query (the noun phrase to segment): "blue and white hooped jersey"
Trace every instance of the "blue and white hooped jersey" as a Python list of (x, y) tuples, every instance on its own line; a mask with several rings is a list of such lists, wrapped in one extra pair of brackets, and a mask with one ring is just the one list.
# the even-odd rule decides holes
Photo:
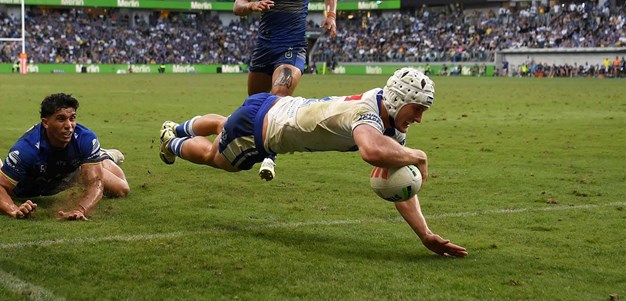
[(9, 181), (16, 185), (13, 192), (17, 197), (31, 197), (43, 195), (47, 195), (46, 192), (57, 186), (65, 177), (75, 171), (83, 164), (97, 163), (102, 161), (100, 154), (100, 143), (95, 133), (80, 124), (76, 125), (72, 138), (65, 149), (57, 149), (49, 144), (43, 125), (39, 123), (27, 131), (15, 144), (10, 150), (0, 171)]
[(366, 124), (376, 129), (382, 134), (389, 136), (402, 145), (406, 143), (406, 135), (393, 128), (385, 128), (380, 113), (380, 108), (382, 100), (382, 89), (376, 88), (359, 95), (345, 96), (335, 96), (318, 99), (308, 99), (300, 97), (281, 97), (267, 113), (268, 123), (264, 145), (269, 152), (276, 153), (327, 151), (357, 151), (358, 149), (352, 134), (353, 130), (359, 125)]
[(307, 43), (305, 38), (308, 9), (309, 0), (274, 0), (275, 6), (266, 12), (262, 13), (258, 33), (258, 42), (264, 44), (278, 48), (291, 47), (307, 47)]

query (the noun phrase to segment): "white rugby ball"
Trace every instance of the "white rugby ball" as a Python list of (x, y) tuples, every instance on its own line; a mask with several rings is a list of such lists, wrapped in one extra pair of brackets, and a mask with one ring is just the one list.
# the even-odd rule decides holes
[(409, 165), (398, 168), (389, 168), (373, 167), (370, 177), (370, 184), (375, 193), (380, 197), (385, 200), (393, 202), (398, 202), (405, 201), (415, 196), (421, 187), (422, 179), (421, 173), (417, 167), (413, 165)]

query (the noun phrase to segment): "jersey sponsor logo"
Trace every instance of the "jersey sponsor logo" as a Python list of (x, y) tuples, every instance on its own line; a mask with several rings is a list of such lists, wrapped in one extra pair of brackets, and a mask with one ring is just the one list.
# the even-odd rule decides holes
[(378, 124), (382, 127), (382, 119), (377, 114), (371, 113), (365, 113), (360, 115), (358, 120), (356, 121), (370, 121), (374, 122)]

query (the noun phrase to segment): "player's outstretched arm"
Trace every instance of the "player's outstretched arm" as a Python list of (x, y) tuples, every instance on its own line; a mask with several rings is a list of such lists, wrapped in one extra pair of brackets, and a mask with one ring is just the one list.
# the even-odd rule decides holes
[(404, 202), (395, 202), (395, 206), (398, 211), (420, 239), (423, 245), (433, 252), (443, 256), (453, 256), (464, 257), (468, 255), (467, 250), (463, 247), (452, 243), (448, 240), (444, 239), (430, 230), (422, 213), (418, 198), (416, 196)]
[[(14, 218), (28, 218), (37, 207), (37, 204), (32, 202), (31, 200), (27, 200), (27, 201), (18, 206), (14, 202), (9, 193), (14, 189), (15, 185), (7, 179), (4, 175), (0, 174), (0, 211), (5, 214)], [(2, 166), (1, 162), (0, 166)]]
[(103, 180), (103, 171), (102, 162), (95, 164), (90, 163), (81, 165), (79, 184), (83, 189), (84, 193), (75, 209), (71, 211), (59, 211), (58, 214), (59, 218), (69, 220), (87, 220), (87, 215), (97, 204), (102, 199), (104, 190)]
[(420, 150), (408, 148), (401, 145), (390, 137), (385, 136), (373, 127), (366, 124), (362, 124), (357, 126), (353, 131), (353, 136), (358, 147), (362, 159), (373, 166), (384, 167), (400, 167), (408, 165), (416, 165), (422, 174), (424, 181), (428, 176), (428, 163), (426, 153)]
[(246, 16), (254, 12), (262, 12), (270, 10), (274, 5), (274, 1), (270, 0), (251, 1), (249, 0), (236, 0), (233, 9), (234, 14), (238, 16)]

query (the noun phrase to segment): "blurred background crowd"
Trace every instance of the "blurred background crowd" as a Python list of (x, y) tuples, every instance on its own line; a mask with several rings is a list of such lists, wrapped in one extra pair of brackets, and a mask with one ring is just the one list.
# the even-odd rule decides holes
[[(322, 32), (311, 52), (314, 62), (491, 62), (494, 58), (494, 53), (502, 49), (525, 48), (626, 47), (626, 8), (620, 5), (611, 10), (608, 5), (592, 5), (585, 3), (553, 5), (552, 7), (538, 6), (515, 9), (500, 8), (463, 10), (454, 5), (389, 12), (374, 11), (358, 12), (340, 12), (337, 21), (338, 34), (336, 39), (330, 40)], [(150, 12), (147, 17), (131, 16), (118, 9), (56, 9), (31, 7), (26, 14), (26, 48), (30, 63), (118, 64), (234, 64), (247, 63), (257, 34), (258, 16), (243, 18), (224, 18), (223, 14), (208, 11), (190, 12)], [(0, 12), (0, 37), (20, 37), (21, 22), (19, 17)], [(21, 51), (20, 43), (0, 43), (0, 62), (14, 62)], [(565, 72), (554, 66), (541, 66), (551, 74)], [(310, 19), (308, 28), (312, 32), (320, 32), (319, 25)], [(568, 69), (583, 70), (584, 66), (569, 66)]]

